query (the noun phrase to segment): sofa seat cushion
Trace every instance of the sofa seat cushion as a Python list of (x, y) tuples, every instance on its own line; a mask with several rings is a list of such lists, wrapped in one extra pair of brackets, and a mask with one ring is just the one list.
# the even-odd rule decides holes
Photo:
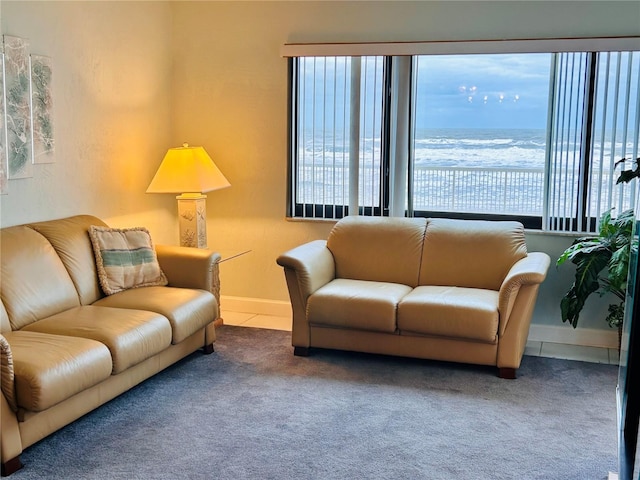
[(419, 286), (401, 300), (398, 307), (398, 328), (403, 332), (409, 332), (427, 335), (469, 339), (489, 343), (496, 343), (499, 319), (498, 306), (498, 291), (461, 287), (439, 286)]
[(168, 319), (161, 315), (153, 312), (94, 306), (81, 306), (32, 323), (22, 330), (93, 339), (106, 345), (110, 352), (113, 363), (112, 371), (115, 375), (147, 359), (169, 347), (171, 343), (172, 331)]
[(213, 294), (203, 290), (156, 286), (131, 289), (98, 300), (93, 305), (98, 306), (151, 311), (164, 316), (169, 320), (172, 331), (172, 343), (177, 344), (215, 320), (218, 315), (218, 305)]
[(3, 334), (11, 346), (13, 358), (17, 404), (19, 408), (35, 412), (42, 411), (68, 398), (97, 384), (110, 377), (112, 368), (112, 360), (108, 349), (104, 344), (90, 339), (25, 331), (12, 331)]
[(310, 324), (392, 333), (396, 332), (396, 309), (399, 301), (412, 290), (411, 287), (402, 284), (345, 279), (335, 279), (319, 289), (309, 297), (307, 305), (307, 319)]

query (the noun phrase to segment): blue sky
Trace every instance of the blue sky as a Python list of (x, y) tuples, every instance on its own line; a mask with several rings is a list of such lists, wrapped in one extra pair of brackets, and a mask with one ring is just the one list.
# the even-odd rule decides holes
[[(501, 54), (497, 55), (456, 55), (420, 57), (417, 63), (417, 93), (416, 128), (546, 128), (551, 54)], [(349, 115), (345, 110), (345, 93), (349, 88), (349, 74), (345, 74), (345, 58), (307, 59), (302, 90), (306, 99), (302, 106), (304, 116), (308, 122), (315, 116), (316, 126), (324, 125), (330, 128), (335, 120), (338, 129), (342, 128), (344, 120)], [(372, 105), (376, 103), (377, 114), (380, 114), (383, 58), (368, 57), (362, 61), (362, 88), (367, 91), (368, 100), (361, 105), (371, 114)], [(374, 103), (372, 94), (375, 89), (377, 99)], [(315, 109), (312, 100), (315, 96)]]
[(551, 54), (502, 54), (498, 55), (463, 55), (420, 57), (418, 61), (418, 96), (416, 118), (418, 128), (545, 128), (547, 120), (549, 81)]

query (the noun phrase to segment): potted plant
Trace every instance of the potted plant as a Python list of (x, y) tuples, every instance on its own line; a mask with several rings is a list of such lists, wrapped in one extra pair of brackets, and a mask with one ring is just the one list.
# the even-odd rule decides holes
[[(556, 262), (557, 267), (569, 261), (576, 265), (575, 282), (561, 300), (561, 313), (563, 322), (568, 322), (575, 328), (578, 322), (579, 315), (588, 297), (593, 293), (597, 292), (602, 296), (610, 292), (617, 297), (620, 302), (609, 305), (606, 320), (611, 327), (617, 328), (620, 334), (623, 321), (630, 253), (630, 246), (634, 223), (634, 210), (623, 211), (619, 216), (612, 218), (610, 209), (603, 216), (600, 221), (598, 235), (581, 237), (575, 240), (570, 247), (566, 249)], [(637, 158), (635, 169), (622, 171), (616, 183), (627, 183), (640, 175), (640, 158)], [(623, 163), (627, 159), (622, 159), (615, 164)]]
[(579, 315), (588, 297), (593, 293), (598, 292), (602, 296), (608, 293), (612, 293), (619, 299), (619, 303), (609, 305), (609, 313), (606, 319), (611, 327), (618, 327), (622, 325), (629, 263), (630, 243), (634, 220), (634, 210), (626, 210), (617, 217), (612, 219), (611, 211), (607, 211), (600, 220), (598, 236), (589, 236), (576, 239), (571, 246), (564, 251), (557, 261), (557, 267), (569, 260), (576, 265), (575, 282), (561, 300), (561, 313), (563, 322), (568, 322), (575, 328), (578, 322)]

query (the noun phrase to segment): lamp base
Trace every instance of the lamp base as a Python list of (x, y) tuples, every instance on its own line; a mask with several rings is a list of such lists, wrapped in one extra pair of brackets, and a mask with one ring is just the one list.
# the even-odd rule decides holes
[(178, 201), (179, 230), (180, 234), (180, 246), (199, 248), (207, 248), (206, 219), (206, 195), (200, 194), (185, 193), (176, 197)]

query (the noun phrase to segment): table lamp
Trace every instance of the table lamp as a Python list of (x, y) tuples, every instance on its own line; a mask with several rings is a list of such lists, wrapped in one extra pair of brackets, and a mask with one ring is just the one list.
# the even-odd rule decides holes
[(229, 187), (230, 184), (202, 146), (193, 147), (184, 142), (183, 146), (169, 149), (145, 193), (181, 193), (177, 196), (180, 234), (180, 246), (207, 248), (206, 219), (206, 196), (202, 193)]

